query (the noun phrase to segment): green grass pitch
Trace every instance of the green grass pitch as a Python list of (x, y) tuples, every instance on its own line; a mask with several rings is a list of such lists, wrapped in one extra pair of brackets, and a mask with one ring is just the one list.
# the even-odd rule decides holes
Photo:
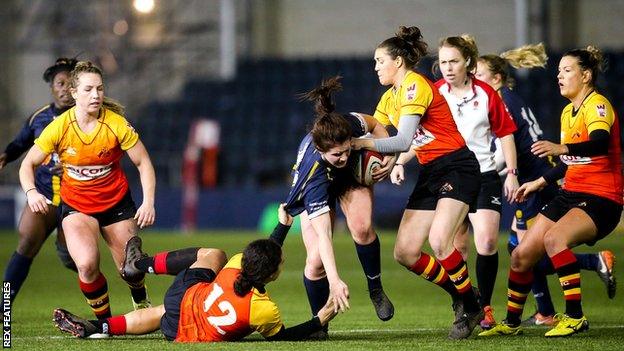
[[(201, 344), (174, 344), (164, 341), (160, 333), (137, 337), (130, 336), (99, 340), (77, 340), (54, 329), (51, 318), (53, 308), (62, 307), (83, 316), (92, 316), (79, 290), (75, 274), (63, 268), (54, 253), (53, 237), (46, 243), (33, 265), (28, 278), (12, 308), (12, 347), (19, 350), (156, 350), (160, 349), (271, 350), (405, 350), (409, 349), (432, 350), (587, 350), (592, 349), (615, 350), (624, 349), (624, 292), (619, 291), (615, 299), (608, 299), (603, 285), (594, 272), (583, 272), (582, 286), (584, 310), (590, 322), (590, 331), (569, 338), (552, 340), (542, 337), (547, 328), (526, 328), (524, 336), (486, 339), (476, 339), (476, 331), (470, 339), (461, 341), (448, 341), (446, 336), (453, 318), (449, 298), (442, 290), (409, 272), (394, 262), (392, 256), (394, 233), (386, 232), (381, 234), (382, 248), (382, 275), (385, 289), (395, 306), (395, 317), (388, 322), (378, 321), (368, 297), (364, 276), (357, 259), (352, 240), (345, 233), (338, 233), (334, 241), (339, 270), (342, 278), (349, 286), (351, 308), (347, 313), (339, 315), (331, 324), (329, 342), (288, 342), (264, 343), (257, 334), (237, 343)], [(286, 326), (309, 319), (310, 313), (302, 282), (305, 253), (299, 236), (290, 234), (285, 243), (285, 265), (281, 278), (268, 286), (269, 292), (280, 307)], [(239, 252), (247, 242), (260, 236), (250, 232), (204, 232), (190, 237), (174, 232), (145, 231), (142, 235), (147, 253), (192, 246), (217, 247), (225, 250), (229, 255)], [(128, 312), (132, 307), (128, 289), (117, 275), (104, 242), (100, 242), (102, 268), (108, 280), (113, 314)], [(497, 320), (504, 319), (508, 257), (505, 248), (506, 234), (502, 234), (500, 243), (501, 261), (493, 303)], [(146, 280), (152, 303), (159, 304), (173, 277), (149, 275)], [(0, 266), (3, 272), (17, 241), (16, 232), (0, 231)], [(624, 259), (623, 233), (615, 233), (592, 248), (585, 246), (579, 248), (579, 252), (609, 248)], [(552, 276), (550, 285), (557, 310), (563, 310), (561, 290)], [(534, 311), (532, 296), (528, 301), (525, 316)], [(618, 281), (624, 282), (623, 270), (615, 268)], [(474, 281), (474, 262), (470, 261), (471, 275)]]

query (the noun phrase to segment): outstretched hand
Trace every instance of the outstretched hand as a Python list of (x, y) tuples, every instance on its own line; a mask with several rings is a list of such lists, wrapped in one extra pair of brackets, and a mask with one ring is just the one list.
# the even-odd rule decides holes
[(140, 228), (144, 228), (150, 226), (154, 223), (155, 219), (155, 210), (153, 205), (148, 205), (144, 203), (137, 209), (134, 219), (137, 220), (137, 224)]
[(544, 140), (540, 140), (532, 144), (531, 148), (531, 152), (541, 158), (549, 156), (556, 156), (563, 155), (568, 153), (568, 147), (564, 144), (556, 144), (549, 141)]
[(346, 312), (350, 307), (348, 300), (349, 298), (349, 293), (348, 286), (342, 280), (338, 279), (336, 282), (332, 283), (330, 281), (330, 291), (329, 298), (334, 305), (334, 310), (337, 314), (338, 311), (342, 312)]

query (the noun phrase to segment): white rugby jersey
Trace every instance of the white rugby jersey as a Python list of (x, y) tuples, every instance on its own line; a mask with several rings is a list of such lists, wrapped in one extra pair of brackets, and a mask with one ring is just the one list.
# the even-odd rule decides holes
[(515, 123), (507, 111), (503, 101), (494, 89), (486, 83), (471, 76), (472, 88), (466, 96), (459, 98), (450, 93), (450, 86), (442, 79), (435, 83), (441, 93), (445, 98), (449, 106), (458, 129), (470, 150), (474, 152), (479, 163), (481, 173), (497, 170), (494, 158), (494, 153), (491, 148), (493, 136), (500, 138), (513, 133), (516, 129)]

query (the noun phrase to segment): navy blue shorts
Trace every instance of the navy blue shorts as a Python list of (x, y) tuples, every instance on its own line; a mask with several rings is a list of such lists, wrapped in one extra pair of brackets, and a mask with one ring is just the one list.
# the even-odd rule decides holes
[(481, 176), (478, 162), (473, 152), (466, 147), (440, 157), (421, 167), (417, 182), (408, 200), (406, 209), (417, 210), (435, 210), (439, 199), (442, 198), (451, 198), (463, 202), (469, 206), (471, 212), (475, 212), (481, 183)]
[(165, 314), (161, 317), (160, 327), (161, 331), (167, 340), (174, 341), (177, 335), (180, 315), (180, 306), (183, 298), (187, 290), (195, 284), (203, 282), (212, 283), (216, 277), (216, 274), (213, 270), (204, 268), (189, 268), (178, 273), (165, 295), (164, 300)]
[(556, 197), (542, 209), (540, 213), (555, 222), (562, 218), (567, 212), (573, 208), (577, 208), (582, 210), (588, 214), (593, 221), (597, 228), (597, 235), (592, 241), (585, 243), (591, 246), (612, 232), (616, 227), (619, 222), (623, 206), (611, 200), (595, 195), (583, 193), (566, 191), (562, 189)]
[(514, 216), (515, 216), (517, 229), (522, 230), (528, 230), (527, 222), (538, 214), (544, 206), (550, 202), (558, 193), (559, 189), (557, 185), (549, 184), (542, 190), (530, 194), (526, 201), (519, 203), (515, 203), (515, 207)]
[[(134, 217), (136, 213), (136, 206), (131, 196), (130, 190), (128, 190), (124, 196), (119, 202), (109, 209), (98, 213), (88, 215), (96, 219), (100, 227), (104, 227)], [(73, 213), (81, 212), (62, 202), (61, 207), (62, 219)]]

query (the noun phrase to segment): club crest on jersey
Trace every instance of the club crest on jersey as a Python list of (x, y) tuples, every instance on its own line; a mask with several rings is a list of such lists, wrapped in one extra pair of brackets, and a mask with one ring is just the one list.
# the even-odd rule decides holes
[(416, 94), (416, 83), (415, 83), (406, 88), (406, 96), (407, 100), (413, 100)]
[(111, 150), (109, 150), (106, 146), (102, 148), (98, 154), (99, 159), (100, 158), (109, 157), (111, 154)]
[(600, 117), (606, 117), (607, 113), (605, 104), (601, 104), (596, 106), (597, 114)]
[(71, 146), (69, 146), (66, 150), (67, 154), (71, 156), (76, 156), (77, 154), (76, 150)]

